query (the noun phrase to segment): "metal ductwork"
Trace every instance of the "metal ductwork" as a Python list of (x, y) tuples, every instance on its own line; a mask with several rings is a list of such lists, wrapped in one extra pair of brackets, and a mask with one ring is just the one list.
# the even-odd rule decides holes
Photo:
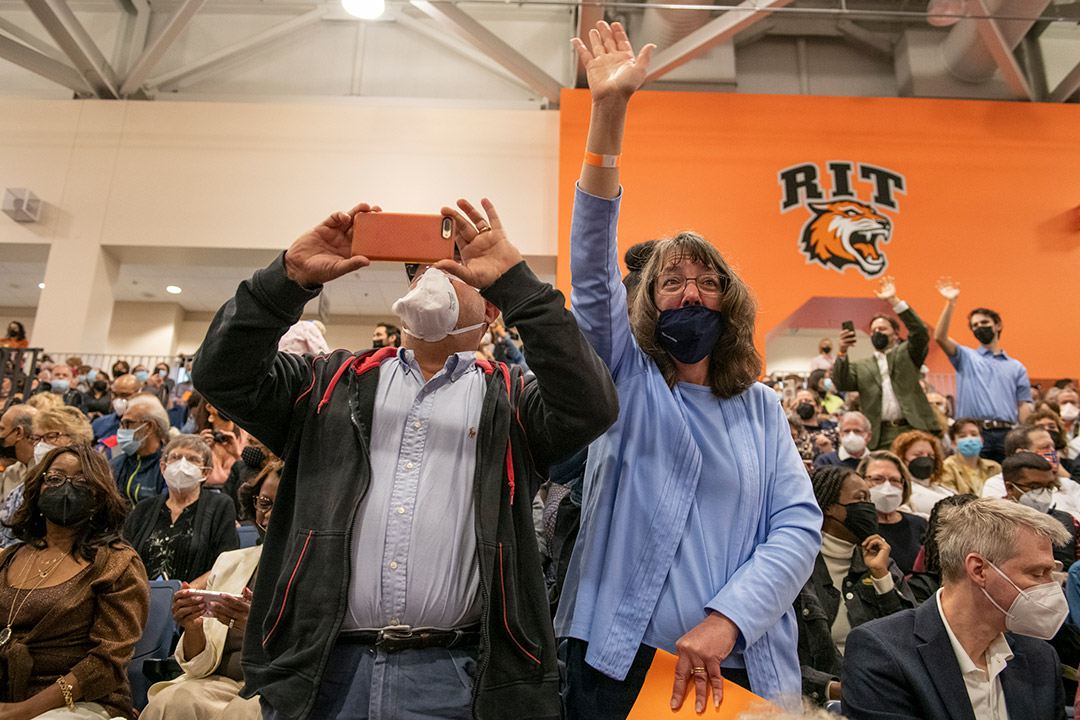
[(714, 0), (650, 0), (646, 3), (638, 36), (641, 43), (653, 42), (660, 48), (666, 48), (703, 26), (710, 18), (711, 13), (706, 10), (687, 10), (669, 7), (653, 7), (658, 3), (665, 5), (687, 5), (696, 6), (713, 4)]
[[(941, 45), (945, 67), (955, 78), (970, 83), (982, 83), (988, 81), (999, 67), (980, 36), (976, 19), (967, 18), (957, 22)], [(1051, 0), (982, 0), (986, 10), (992, 15), (1000, 14), (1009, 17), (1026, 18), (1021, 20), (1001, 19), (996, 21), (1001, 34), (1008, 44), (1010, 50), (1014, 50), (1035, 23), (1037, 19), (1050, 4)], [(982, 14), (977, 3), (969, 2), (969, 7), (975, 14)]]

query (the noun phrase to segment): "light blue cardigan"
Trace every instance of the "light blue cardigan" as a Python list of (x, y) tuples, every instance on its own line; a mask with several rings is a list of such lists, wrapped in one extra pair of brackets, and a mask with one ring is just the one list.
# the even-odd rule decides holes
[[(571, 246), (572, 306), (582, 331), (612, 372), (620, 398), (620, 418), (589, 450), (581, 526), (556, 619), (556, 635), (589, 641), (586, 659), (591, 666), (616, 679), (624, 679), (647, 628), (678, 547), (699, 482), (709, 482), (677, 392), (673, 393), (654, 362), (641, 351), (631, 333), (619, 268), (616, 230), (620, 199), (607, 200), (576, 191)], [(711, 609), (723, 613), (738, 626), (742, 634), (735, 648), (742, 653), (752, 687), (761, 695), (793, 708), (798, 706), (802, 687), (792, 602), (811, 573), (819, 549), (822, 516), (778, 398), (772, 390), (758, 383), (736, 397), (718, 400), (735, 455), (732, 466), (721, 471), (738, 473), (742, 489), (736, 527), (720, 532), (734, 547), (717, 547), (714, 560), (721, 574), (715, 596), (702, 598), (703, 616)], [(675, 652), (675, 637), (665, 639), (663, 650)]]

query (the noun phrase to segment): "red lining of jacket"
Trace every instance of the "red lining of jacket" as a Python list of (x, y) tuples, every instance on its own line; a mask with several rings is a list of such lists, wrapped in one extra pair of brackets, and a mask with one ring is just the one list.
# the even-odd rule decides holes
[(278, 615), (273, 626), (264, 639), (262, 644), (265, 648), (266, 643), (274, 633), (283, 615), (287, 602), (288, 597), (293, 581), (303, 559), (313, 531), (309, 530), (305, 542), (293, 571), (287, 584), (285, 592)]
[(500, 585), (502, 593), (502, 600), (504, 625), (508, 634), (521, 651), (538, 664), (542, 664), (540, 660), (526, 650), (516, 638), (509, 627), (506, 608), (506, 599), (503, 564), (503, 555), (502, 542), (498, 543), (499, 553)]

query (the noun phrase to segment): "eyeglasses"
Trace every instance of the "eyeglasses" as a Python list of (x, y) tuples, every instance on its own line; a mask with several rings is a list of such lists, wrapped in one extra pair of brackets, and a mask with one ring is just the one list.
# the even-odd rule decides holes
[(254, 504), (257, 509), (264, 512), (271, 510), (274, 504), (274, 500), (262, 495), (254, 497)]
[(81, 488), (90, 488), (90, 483), (84, 474), (80, 474), (73, 476), (68, 476), (62, 473), (55, 471), (51, 471), (44, 474), (43, 479), (44, 487), (55, 488), (59, 487), (68, 482), (70, 482), (74, 487)]
[(865, 480), (872, 485), (879, 485), (887, 482), (899, 487), (903, 487), (903, 481), (902, 477), (889, 477), (877, 475), (865, 477)]
[(707, 296), (718, 296), (726, 290), (728, 282), (726, 277), (716, 273), (706, 273), (695, 277), (688, 278), (677, 274), (664, 274), (657, 277), (656, 289), (659, 294), (668, 295), (681, 294), (685, 289), (688, 282), (694, 282), (700, 295)]
[(32, 444), (36, 444), (39, 442), (44, 441), (53, 446), (60, 437), (70, 437), (69, 433), (54, 431), (38, 435), (33, 435), (29, 437)]
[(136, 429), (149, 422), (148, 420), (134, 420), (122, 419), (119, 424), (119, 427), (123, 429)]
[(206, 466), (202, 465), (202, 459), (175, 453), (171, 453), (165, 457), (165, 461), (166, 465), (182, 460), (186, 460), (190, 463), (201, 469), (205, 469)]

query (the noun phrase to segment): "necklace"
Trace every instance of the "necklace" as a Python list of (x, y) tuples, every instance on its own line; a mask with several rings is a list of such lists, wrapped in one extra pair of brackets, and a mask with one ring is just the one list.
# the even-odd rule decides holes
[(20, 611), (34, 591), (39, 588), (52, 573), (62, 560), (69, 555), (70, 550), (45, 564), (44, 569), (37, 569), (37, 563), (28, 561), (27, 566), (18, 584), (23, 585), (30, 577), (33, 572), (37, 572), (39, 580), (26, 594), (16, 608), (19, 592), (23, 588), (12, 586), (15, 591), (6, 627), (0, 630), (0, 646), (5, 645), (12, 637), (12, 626)]

